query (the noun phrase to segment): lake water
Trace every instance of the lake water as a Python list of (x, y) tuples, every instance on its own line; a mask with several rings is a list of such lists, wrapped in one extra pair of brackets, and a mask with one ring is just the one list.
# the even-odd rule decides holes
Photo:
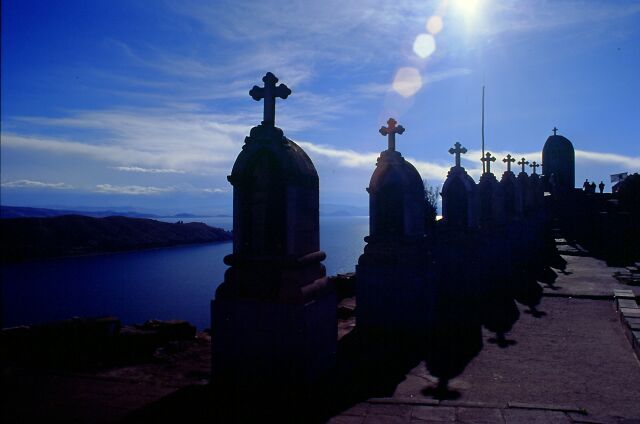
[[(91, 316), (116, 315), (126, 324), (142, 322), (148, 319), (186, 319), (201, 329), (209, 327), (209, 303), (227, 268), (223, 263), (223, 257), (232, 251), (232, 242), (187, 246), (122, 253), (37, 261), (0, 267), (0, 279), (2, 286), (2, 323), (4, 327), (65, 319), (75, 316)], [(321, 248), (328, 254), (325, 263), (328, 275), (353, 271), (364, 246), (363, 238), (368, 234), (368, 217), (321, 217)], [(232, 218), (193, 219), (226, 229), (232, 228)]]

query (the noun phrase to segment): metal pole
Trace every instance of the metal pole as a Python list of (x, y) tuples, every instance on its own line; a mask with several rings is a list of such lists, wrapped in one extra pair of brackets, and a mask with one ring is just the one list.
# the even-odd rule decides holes
[[(484, 158), (485, 152), (484, 128), (484, 106), (485, 92), (485, 88), (483, 85), (482, 92), (482, 158)], [(483, 173), (486, 172), (485, 167), (485, 163), (484, 161), (482, 162), (483, 166)]]

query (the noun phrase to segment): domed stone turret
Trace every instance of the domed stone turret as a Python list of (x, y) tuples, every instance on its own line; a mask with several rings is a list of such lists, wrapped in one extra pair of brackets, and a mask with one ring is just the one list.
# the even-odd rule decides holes
[[(547, 182), (547, 191), (553, 191), (557, 193), (565, 193), (574, 189), (575, 185), (575, 152), (572, 143), (565, 137), (557, 134), (557, 128), (553, 128), (554, 135), (549, 136), (545, 143), (542, 153), (542, 172)], [(553, 183), (553, 187), (549, 186)]]
[(395, 150), (395, 135), (404, 133), (404, 128), (391, 117), (386, 126), (378, 131), (388, 138), (388, 149), (380, 153), (368, 189), (370, 201), (370, 235), (364, 238), (367, 243), (356, 267), (357, 303), (356, 321), (358, 326), (399, 330), (424, 328), (427, 317), (425, 312), (426, 292), (425, 221), (425, 202), (424, 185), (418, 170)]
[(280, 256), (289, 258), (294, 260), (307, 254), (319, 251), (318, 176), (314, 166), (307, 154), (295, 143), (284, 136), (282, 130), (276, 127), (261, 125), (252, 129), (233, 167), (229, 180), (234, 187), (234, 255), (236, 259)]
[(424, 187), (421, 176), (413, 165), (404, 159), (400, 152), (388, 150), (381, 153), (367, 190), (370, 196), (370, 241), (394, 240), (417, 240), (423, 238), (425, 233), (424, 224)]
[(276, 383), (295, 387), (313, 382), (330, 369), (335, 359), (337, 332), (336, 303), (335, 292), (322, 263), (326, 255), (319, 248), (319, 179), (313, 163), (301, 147), (284, 136), (283, 131), (275, 126), (275, 98), (286, 99), (292, 92), (270, 72), (263, 77), (264, 87), (255, 86), (249, 93), (254, 100), (264, 100), (264, 120), (251, 130), (228, 178), (233, 187), (233, 253), (223, 259), (229, 267), (212, 303), (212, 373), (218, 381), (232, 382), (238, 387), (273, 387)]

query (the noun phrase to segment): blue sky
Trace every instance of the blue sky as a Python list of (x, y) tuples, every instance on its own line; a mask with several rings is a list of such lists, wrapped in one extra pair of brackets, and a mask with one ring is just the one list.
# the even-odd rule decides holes
[(454, 160), (446, 151), (458, 140), (470, 150), (463, 163), (477, 180), (479, 173), (481, 91), (486, 85), (486, 147), (500, 159), (506, 154), (540, 161), (541, 147), (555, 125), (577, 148), (576, 184), (586, 179), (608, 182), (608, 174), (640, 170), (640, 1), (511, 1), (507, 0), (335, 1), (69, 1), (5, 0), (2, 5), (1, 203), (32, 206), (96, 206), (212, 213), (230, 211), (232, 194), (226, 178), (250, 128), (261, 121), (262, 105), (249, 98), (248, 91), (269, 70), (292, 89), (293, 95), (277, 104), (276, 123), (288, 137), (300, 143), (314, 161), (320, 177), (321, 203), (367, 205), (366, 190), (378, 154), (387, 144), (377, 130), (392, 115), (407, 131), (396, 138), (398, 148), (431, 184), (440, 186)]

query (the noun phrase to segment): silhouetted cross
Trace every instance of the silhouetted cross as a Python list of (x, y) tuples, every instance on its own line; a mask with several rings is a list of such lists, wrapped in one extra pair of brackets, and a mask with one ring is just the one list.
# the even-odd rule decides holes
[(257, 101), (264, 99), (264, 112), (263, 123), (264, 125), (273, 126), (275, 125), (275, 99), (277, 98), (286, 99), (291, 94), (291, 90), (284, 84), (276, 85), (278, 78), (270, 72), (268, 72), (262, 79), (265, 85), (262, 87), (254, 86), (249, 92), (250, 96)]
[(517, 162), (518, 165), (521, 165), (522, 169), (521, 173), (525, 173), (525, 166), (529, 164), (529, 162), (525, 160), (524, 156), (521, 160), (522, 161)]
[(540, 165), (535, 162), (537, 161), (533, 161), (529, 166), (533, 168), (532, 174), (536, 174), (536, 168), (540, 166)]
[(462, 146), (459, 142), (454, 143), (454, 148), (449, 148), (448, 152), (455, 155), (455, 166), (457, 167), (461, 167), (460, 162), (461, 154), (465, 154), (467, 153), (467, 149), (463, 147)]
[(512, 155), (508, 154), (502, 161), (507, 164), (507, 172), (510, 172), (511, 170), (511, 163), (515, 162), (515, 159), (510, 156)]
[(385, 134), (388, 138), (388, 150), (395, 151), (395, 134), (402, 134), (405, 130), (401, 124), (396, 126), (397, 122), (394, 118), (390, 118), (387, 122), (387, 127), (382, 126), (379, 131), (384, 137)]
[(552, 130), (554, 134), (554, 136), (555, 136), (558, 130), (555, 126), (554, 126), (553, 130)]
[(485, 157), (482, 157), (481, 160), (484, 163), (486, 163), (486, 173), (491, 173), (490, 166), (491, 162), (497, 161), (496, 160), (496, 158), (492, 156), (490, 152), (485, 153)]

